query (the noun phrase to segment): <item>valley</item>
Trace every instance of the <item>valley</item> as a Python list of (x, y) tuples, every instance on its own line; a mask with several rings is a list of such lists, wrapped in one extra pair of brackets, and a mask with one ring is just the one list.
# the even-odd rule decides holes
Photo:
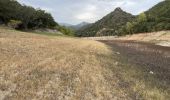
[[(78, 38), (59, 36), (49, 36), (23, 32), (16, 31), (14, 30), (1, 28), (0, 31), (0, 100), (17, 100), (28, 99), (32, 98), (38, 100), (50, 100), (56, 99), (63, 100), (67, 99), (71, 100), (78, 99), (97, 99), (110, 99), (108, 100), (117, 99), (122, 99), (126, 100), (133, 99), (144, 99), (165, 100), (169, 98), (169, 54), (169, 48), (165, 47), (155, 46), (149, 44), (132, 42), (114, 41), (103, 41), (99, 42), (91, 40), (83, 40)], [(153, 59), (156, 57), (158, 59)]]
[(170, 0), (141, 0), (137, 1), (133, 0), (75, 0), (45, 0), (0, 0), (0, 100), (169, 100), (170, 96), (170, 5)]

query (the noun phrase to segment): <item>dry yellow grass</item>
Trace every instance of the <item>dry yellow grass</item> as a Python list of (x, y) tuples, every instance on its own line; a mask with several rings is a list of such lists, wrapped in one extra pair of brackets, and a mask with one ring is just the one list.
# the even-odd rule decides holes
[[(82, 40), (74, 38), (58, 37), (51, 37), (15, 31), (2, 28), (0, 30), (0, 100), (126, 100), (143, 98), (144, 99), (154, 96), (158, 100), (162, 96), (163, 99), (166, 98), (166, 94), (160, 94), (158, 89), (158, 93), (154, 94), (150, 94), (156, 90), (148, 90), (148, 95), (145, 96), (136, 92), (140, 89), (144, 89), (140, 91), (144, 91), (148, 89), (135, 85), (145, 85), (145, 83), (138, 83), (139, 81), (133, 79), (126, 70), (122, 70), (118, 63), (114, 58), (117, 54), (108, 47), (100, 42), (87, 40)], [(129, 84), (128, 81), (134, 81), (134, 85)], [(126, 82), (126, 76), (129, 75)], [(159, 96), (155, 96), (158, 94), (161, 95)], [(134, 70), (130, 70), (134, 73)]]
[(109, 36), (93, 37), (87, 37), (81, 39), (94, 40), (129, 40), (136, 41), (149, 42), (157, 44), (157, 45), (166, 46), (170, 47), (170, 31), (159, 31), (159, 32), (143, 33), (136, 34), (123, 36), (118, 36), (120, 37), (114, 36)]
[(93, 41), (82, 40), (70, 38), (60, 37), (51, 37), (36, 35), (28, 33), (18, 32), (11, 30), (1, 29), (0, 38), (0, 90), (1, 88), (0, 95), (0, 99), (8, 99), (21, 100), (40, 99), (38, 100), (46, 99), (50, 100), (52, 99), (67, 100), (73, 99), (71, 100), (80, 99), (96, 99), (113, 98), (113, 90), (111, 90), (104, 77), (102, 74), (104, 71), (102, 67), (96, 57), (98, 55), (103, 55), (105, 56), (109, 54), (109, 51), (105, 45), (101, 43)]
[(170, 31), (162, 31), (158, 32), (154, 32), (148, 33), (143, 33), (130, 35), (119, 37), (118, 39), (126, 40), (130, 40), (145, 41), (170, 41)]

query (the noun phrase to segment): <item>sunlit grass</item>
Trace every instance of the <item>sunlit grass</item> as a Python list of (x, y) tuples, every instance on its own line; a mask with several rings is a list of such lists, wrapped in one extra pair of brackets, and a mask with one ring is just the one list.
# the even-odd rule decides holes
[[(74, 100), (112, 100), (116, 99), (121, 100), (139, 99), (158, 100), (165, 100), (169, 98), (169, 92), (161, 87), (159, 88), (157, 87), (161, 86), (161, 82), (157, 82), (155, 78), (136, 66), (128, 64), (119, 58), (120, 56), (109, 47), (102, 43), (95, 41), (64, 37), (54, 37), (43, 35), (36, 34), (25, 32), (18, 32), (18, 31), (1, 28), (0, 31), (0, 99), (15, 100), (31, 99), (40, 100), (49, 100), (54, 99), (67, 100), (65, 99)], [(145, 77), (147, 74), (147, 78)]]

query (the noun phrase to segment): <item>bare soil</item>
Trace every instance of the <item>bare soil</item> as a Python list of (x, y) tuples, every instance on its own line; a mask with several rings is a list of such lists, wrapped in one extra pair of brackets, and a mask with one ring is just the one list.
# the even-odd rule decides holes
[(164, 88), (166, 88), (170, 89), (170, 85), (169, 87), (170, 81), (170, 47), (165, 47), (156, 45), (151, 43), (139, 42), (124, 40), (116, 40), (112, 41), (100, 41), (108, 45), (121, 56), (121, 61), (125, 61), (125, 62), (135, 66), (144, 71), (154, 75), (157, 81), (161, 82), (166, 84)]

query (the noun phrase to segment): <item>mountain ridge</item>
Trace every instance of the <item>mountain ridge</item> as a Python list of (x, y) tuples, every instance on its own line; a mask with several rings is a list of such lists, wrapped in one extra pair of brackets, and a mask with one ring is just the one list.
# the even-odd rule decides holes
[(88, 25), (92, 23), (85, 22), (81, 22), (81, 23), (74, 25), (66, 23), (60, 23), (60, 25), (74, 30), (78, 30), (82, 28), (87, 26)]
[(135, 16), (122, 10), (120, 7), (117, 8), (113, 11), (105, 16), (101, 19), (90, 25), (85, 28), (81, 29), (76, 32), (76, 35), (80, 37), (101, 36), (121, 35), (132, 34), (143, 33), (148, 32), (152, 32), (164, 30), (170, 30), (170, 0), (165, 0), (161, 2), (160, 2), (152, 7), (146, 11), (141, 13), (141, 14)]
[[(76, 32), (78, 36), (90, 36), (101, 35), (99, 36), (104, 35), (117, 34), (116, 31), (118, 31), (118, 30), (121, 26), (126, 24), (127, 22), (132, 20), (135, 16), (122, 10), (119, 6), (118, 8), (117, 8), (113, 11), (105, 16), (101, 19), (97, 21), (91, 25), (87, 26), (85, 29), (81, 29)], [(104, 32), (102, 31), (103, 29), (104, 31)], [(89, 34), (90, 33), (92, 34)]]

